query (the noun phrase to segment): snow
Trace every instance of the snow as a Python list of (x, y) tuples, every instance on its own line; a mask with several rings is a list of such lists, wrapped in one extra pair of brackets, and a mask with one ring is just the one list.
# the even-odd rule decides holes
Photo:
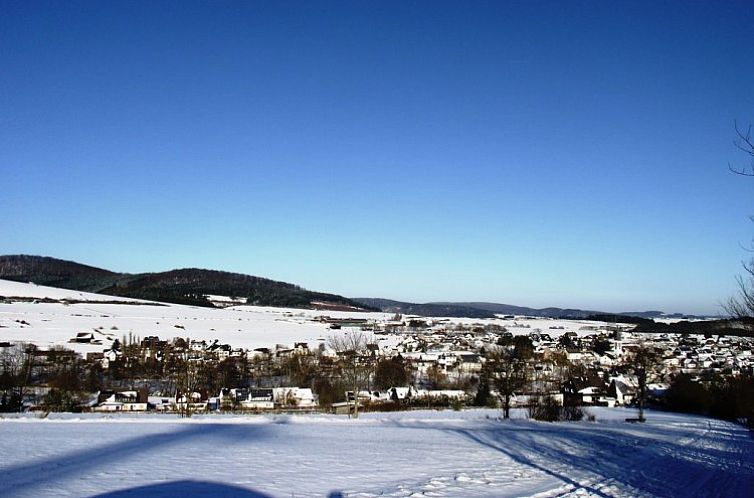
[[(154, 303), (15, 282), (0, 279), (0, 296), (5, 296), (11, 302), (0, 302), (0, 341), (31, 342), (41, 347), (64, 346), (82, 354), (103, 351), (112, 341), (130, 335), (137, 337), (157, 336), (164, 340), (177, 337), (210, 342), (216, 340), (236, 348), (254, 349), (279, 344), (290, 347), (297, 342), (305, 342), (313, 349), (333, 335), (346, 332), (348, 327), (336, 332), (329, 328), (329, 324), (317, 321), (317, 317), (324, 316), (335, 318), (359, 318), (386, 324), (394, 315), (389, 313), (348, 311), (310, 310), (252, 306), (234, 306), (221, 309)], [(580, 330), (585, 326), (595, 327), (601, 323), (572, 320), (555, 320), (546, 318), (505, 320), (501, 319), (432, 318), (431, 321), (446, 321), (451, 326), (455, 324), (474, 325), (497, 324), (505, 327), (515, 335), (526, 335), (538, 329), (555, 337), (570, 331), (583, 335), (591, 332)], [(71, 343), (67, 342), (81, 332), (91, 332), (102, 344)], [(396, 345), (400, 339), (397, 335), (383, 335), (378, 337), (382, 346)], [(73, 304), (58, 302), (30, 302), (29, 299), (45, 299), (86, 301)], [(13, 297), (25, 299), (13, 301)], [(111, 304), (116, 301), (123, 304)]]
[[(115, 304), (96, 302), (119, 300), (112, 297), (0, 280), (0, 296), (14, 297), (88, 300), (88, 302), (71, 304), (40, 302), (20, 302), (0, 303), (0, 341), (21, 341), (34, 343), (41, 347), (64, 346), (80, 353), (100, 352), (114, 340), (131, 334), (138, 337), (157, 336), (164, 340), (179, 337), (210, 342), (216, 339), (235, 348), (273, 347), (277, 344), (291, 346), (296, 342), (305, 342), (314, 347), (323, 342), (334, 333), (326, 323), (315, 321), (318, 316), (326, 315), (336, 318), (354, 317), (385, 321), (389, 315), (382, 313), (342, 312), (247, 306), (241, 306), (218, 309), (178, 305), (138, 304)], [(67, 343), (80, 332), (93, 332), (102, 345)]]
[[(317, 497), (424, 496), (449, 497), (565, 496), (624, 497), (659, 496), (754, 496), (754, 441), (745, 430), (732, 424), (700, 417), (650, 412), (647, 424), (628, 424), (624, 419), (636, 415), (630, 410), (593, 408), (598, 422), (549, 424), (526, 420), (522, 412), (514, 412), (514, 420), (502, 422), (497, 411), (485, 410), (366, 413), (358, 421), (330, 415), (196, 416), (188, 420), (162, 414), (51, 414), (44, 420), (28, 414), (0, 417), (0, 497), (77, 496), (125, 497), (146, 496), (184, 497), (199, 494), (207, 496), (265, 497), (313, 496)], [(0, 280), (0, 295), (11, 300), (0, 304), (0, 341), (30, 341), (43, 347), (62, 344), (81, 353), (99, 351), (124, 335), (215, 341), (249, 349), (306, 341), (313, 348), (337, 332), (316, 318), (322, 316), (388, 321), (393, 314), (325, 311), (242, 306), (214, 309), (176, 305), (130, 304), (119, 298)], [(450, 323), (503, 325), (515, 334), (527, 334), (539, 328), (553, 337), (599, 323), (559, 320), (518, 318), (514, 320), (450, 319)], [(82, 332), (92, 332), (102, 345), (72, 344), (67, 341)], [(87, 301), (76, 304), (29, 302), (42, 298)], [(378, 336), (389, 343), (399, 337)]]
[(27, 414), (0, 420), (0, 441), (3, 458), (0, 462), (0, 497), (61, 496), (183, 496), (205, 493), (209, 496), (268, 497), (312, 496), (317, 497), (425, 496), (448, 497), (566, 496), (623, 497), (662, 496), (751, 496), (754, 489), (754, 441), (744, 429), (730, 423), (699, 417), (649, 411), (647, 424), (627, 424), (624, 419), (635, 414), (630, 410), (595, 408), (596, 422), (550, 424), (526, 420), (519, 411), (516, 419), (501, 422), (498, 411), (487, 410), (366, 413), (358, 421), (329, 415), (201, 416), (183, 420), (171, 415), (122, 416), (54, 414), (43, 420)]
[(24, 298), (66, 300), (87, 301), (107, 301), (130, 302), (145, 302), (140, 300), (78, 291), (37, 285), (32, 283), (26, 283), (4, 280), (0, 279), (0, 295), (9, 298)]

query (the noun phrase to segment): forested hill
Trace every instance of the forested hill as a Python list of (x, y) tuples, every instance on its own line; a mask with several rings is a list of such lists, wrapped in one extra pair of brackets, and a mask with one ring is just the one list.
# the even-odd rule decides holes
[(217, 295), (246, 298), (248, 304), (264, 306), (273, 306), (306, 308), (320, 306), (312, 303), (325, 303), (331, 308), (343, 307), (368, 308), (344, 297), (336, 295), (309, 291), (295, 285), (259, 277), (227, 272), (191, 268), (139, 275), (126, 282), (102, 290), (104, 294), (166, 302), (211, 306), (204, 295)]
[(491, 318), (497, 315), (520, 315), (576, 319), (585, 317), (596, 312), (576, 309), (546, 308), (540, 309), (496, 303), (478, 302), (433, 302), (420, 304), (377, 298), (353, 298), (357, 302), (380, 309), (385, 312), (426, 316), (465, 317), (474, 318)]
[(379, 309), (384, 312), (428, 316), (483, 318), (489, 318), (499, 315), (519, 315), (566, 319), (601, 319), (614, 322), (633, 323), (653, 322), (652, 318), (706, 318), (674, 314), (669, 314), (659, 311), (612, 313), (608, 314), (603, 312), (576, 309), (552, 307), (538, 309), (499, 303), (481, 302), (433, 302), (420, 304), (379, 298), (353, 298), (356, 302)]
[(0, 278), (13, 281), (30, 282), (40, 285), (91, 292), (98, 292), (105, 288), (113, 285), (121, 279), (131, 277), (127, 274), (121, 274), (107, 270), (69, 261), (48, 257), (21, 255), (0, 256)]
[(354, 298), (354, 300), (366, 306), (374, 307), (384, 312), (414, 315), (432, 317), (457, 317), (480, 318), (494, 318), (495, 314), (487, 310), (451, 303), (427, 303), (423, 304), (403, 302), (393, 300), (377, 298)]
[(4, 279), (90, 292), (171, 303), (196, 305), (209, 307), (213, 306), (204, 295), (218, 295), (245, 298), (248, 304), (267, 306), (310, 308), (314, 307), (360, 309), (373, 309), (337, 295), (309, 291), (293, 284), (248, 275), (219, 271), (190, 268), (156, 273), (130, 274), (118, 273), (73, 262), (47, 257), (20, 255), (0, 256), (0, 279)]

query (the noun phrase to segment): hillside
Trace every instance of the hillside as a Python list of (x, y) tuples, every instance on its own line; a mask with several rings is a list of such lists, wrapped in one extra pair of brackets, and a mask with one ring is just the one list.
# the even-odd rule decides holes
[(576, 319), (585, 317), (598, 312), (573, 309), (549, 308), (538, 309), (497, 303), (477, 302), (435, 302), (419, 304), (378, 298), (353, 298), (360, 303), (377, 308), (384, 312), (419, 315), (428, 317), (433, 316), (478, 318), (491, 318), (497, 315), (522, 315), (555, 318), (572, 318)]
[(128, 281), (101, 290), (106, 294), (165, 302), (206, 306), (212, 306), (204, 296), (208, 294), (246, 298), (249, 305), (303, 308), (311, 307), (313, 302), (321, 302), (365, 308), (344, 297), (330, 294), (309, 291), (295, 285), (259, 277), (227, 272), (189, 268), (157, 273), (139, 275)]
[[(481, 302), (463, 302), (461, 303), (451, 303), (454, 304), (485, 310), (497, 314), (524, 315), (557, 318), (561, 317), (568, 318), (581, 318), (597, 312), (578, 309), (566, 309), (555, 307), (550, 307), (538, 309), (534, 308), (497, 303)], [(440, 304), (452, 304), (450, 303), (437, 303)]]
[(21, 282), (32, 282), (39, 285), (90, 292), (98, 292), (104, 288), (114, 285), (118, 281), (130, 277), (126, 274), (119, 274), (111, 271), (74, 262), (47, 257), (24, 255), (9, 255), (0, 257), (0, 278)]
[(4, 279), (75, 290), (132, 298), (179, 304), (196, 305), (210, 307), (214, 306), (204, 296), (208, 294), (244, 298), (249, 305), (307, 308), (316, 306), (329, 309), (346, 308), (371, 309), (338, 295), (309, 291), (293, 284), (276, 281), (260, 277), (220, 271), (191, 268), (155, 273), (131, 274), (119, 273), (74, 262), (48, 257), (21, 255), (0, 256), (0, 279)]
[(424, 304), (410, 303), (378, 298), (354, 298), (355, 301), (365, 306), (372, 307), (384, 312), (423, 316), (430, 317), (457, 317), (480, 318), (494, 318), (495, 314), (490, 311), (452, 303), (428, 303)]
[[(489, 318), (498, 315), (514, 315), (531, 316), (547, 318), (584, 319), (597, 315), (605, 317), (614, 317), (609, 321), (620, 321), (620, 317), (634, 317), (646, 319), (661, 318), (677, 318), (702, 319), (707, 317), (701, 317), (676, 313), (672, 314), (667, 314), (661, 311), (626, 312), (618, 313), (607, 313), (590, 310), (550, 307), (540, 309), (499, 303), (483, 302), (433, 302), (420, 304), (379, 298), (354, 298), (354, 301), (376, 308), (384, 312), (419, 315), (429, 317), (433, 316), (483, 318)], [(634, 321), (630, 323), (639, 323)]]

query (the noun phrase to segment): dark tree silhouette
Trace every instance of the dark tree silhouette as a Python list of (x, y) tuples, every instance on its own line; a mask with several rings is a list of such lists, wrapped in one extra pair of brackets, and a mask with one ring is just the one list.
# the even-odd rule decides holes
[(512, 397), (523, 389), (526, 385), (528, 379), (527, 374), (527, 361), (518, 354), (516, 349), (502, 347), (495, 349), (489, 353), (487, 361), (487, 368), (491, 383), (502, 397), (503, 403), (503, 414), (505, 419), (509, 418)]
[(662, 360), (662, 356), (659, 350), (651, 346), (644, 344), (640, 344), (638, 348), (629, 355), (625, 367), (628, 371), (636, 376), (638, 384), (638, 389), (636, 401), (639, 411), (639, 421), (643, 422), (646, 420), (644, 416), (644, 411), (647, 395), (647, 387), (649, 383), (655, 379), (657, 375), (657, 371), (661, 365)]

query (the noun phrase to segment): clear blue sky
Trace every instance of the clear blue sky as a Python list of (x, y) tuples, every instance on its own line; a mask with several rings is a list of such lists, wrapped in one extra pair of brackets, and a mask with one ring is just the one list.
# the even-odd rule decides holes
[(754, 181), (729, 174), (726, 164), (746, 159), (732, 147), (733, 122), (754, 120), (754, 44), (750, 2), (342, 2), (2, 2), (0, 10), (0, 254), (38, 253), (131, 273), (194, 266), (255, 274), (349, 296), (371, 296), (423, 302), (435, 300), (494, 301), (521, 305), (717, 313), (721, 300), (734, 293), (746, 242), (751, 241)]

